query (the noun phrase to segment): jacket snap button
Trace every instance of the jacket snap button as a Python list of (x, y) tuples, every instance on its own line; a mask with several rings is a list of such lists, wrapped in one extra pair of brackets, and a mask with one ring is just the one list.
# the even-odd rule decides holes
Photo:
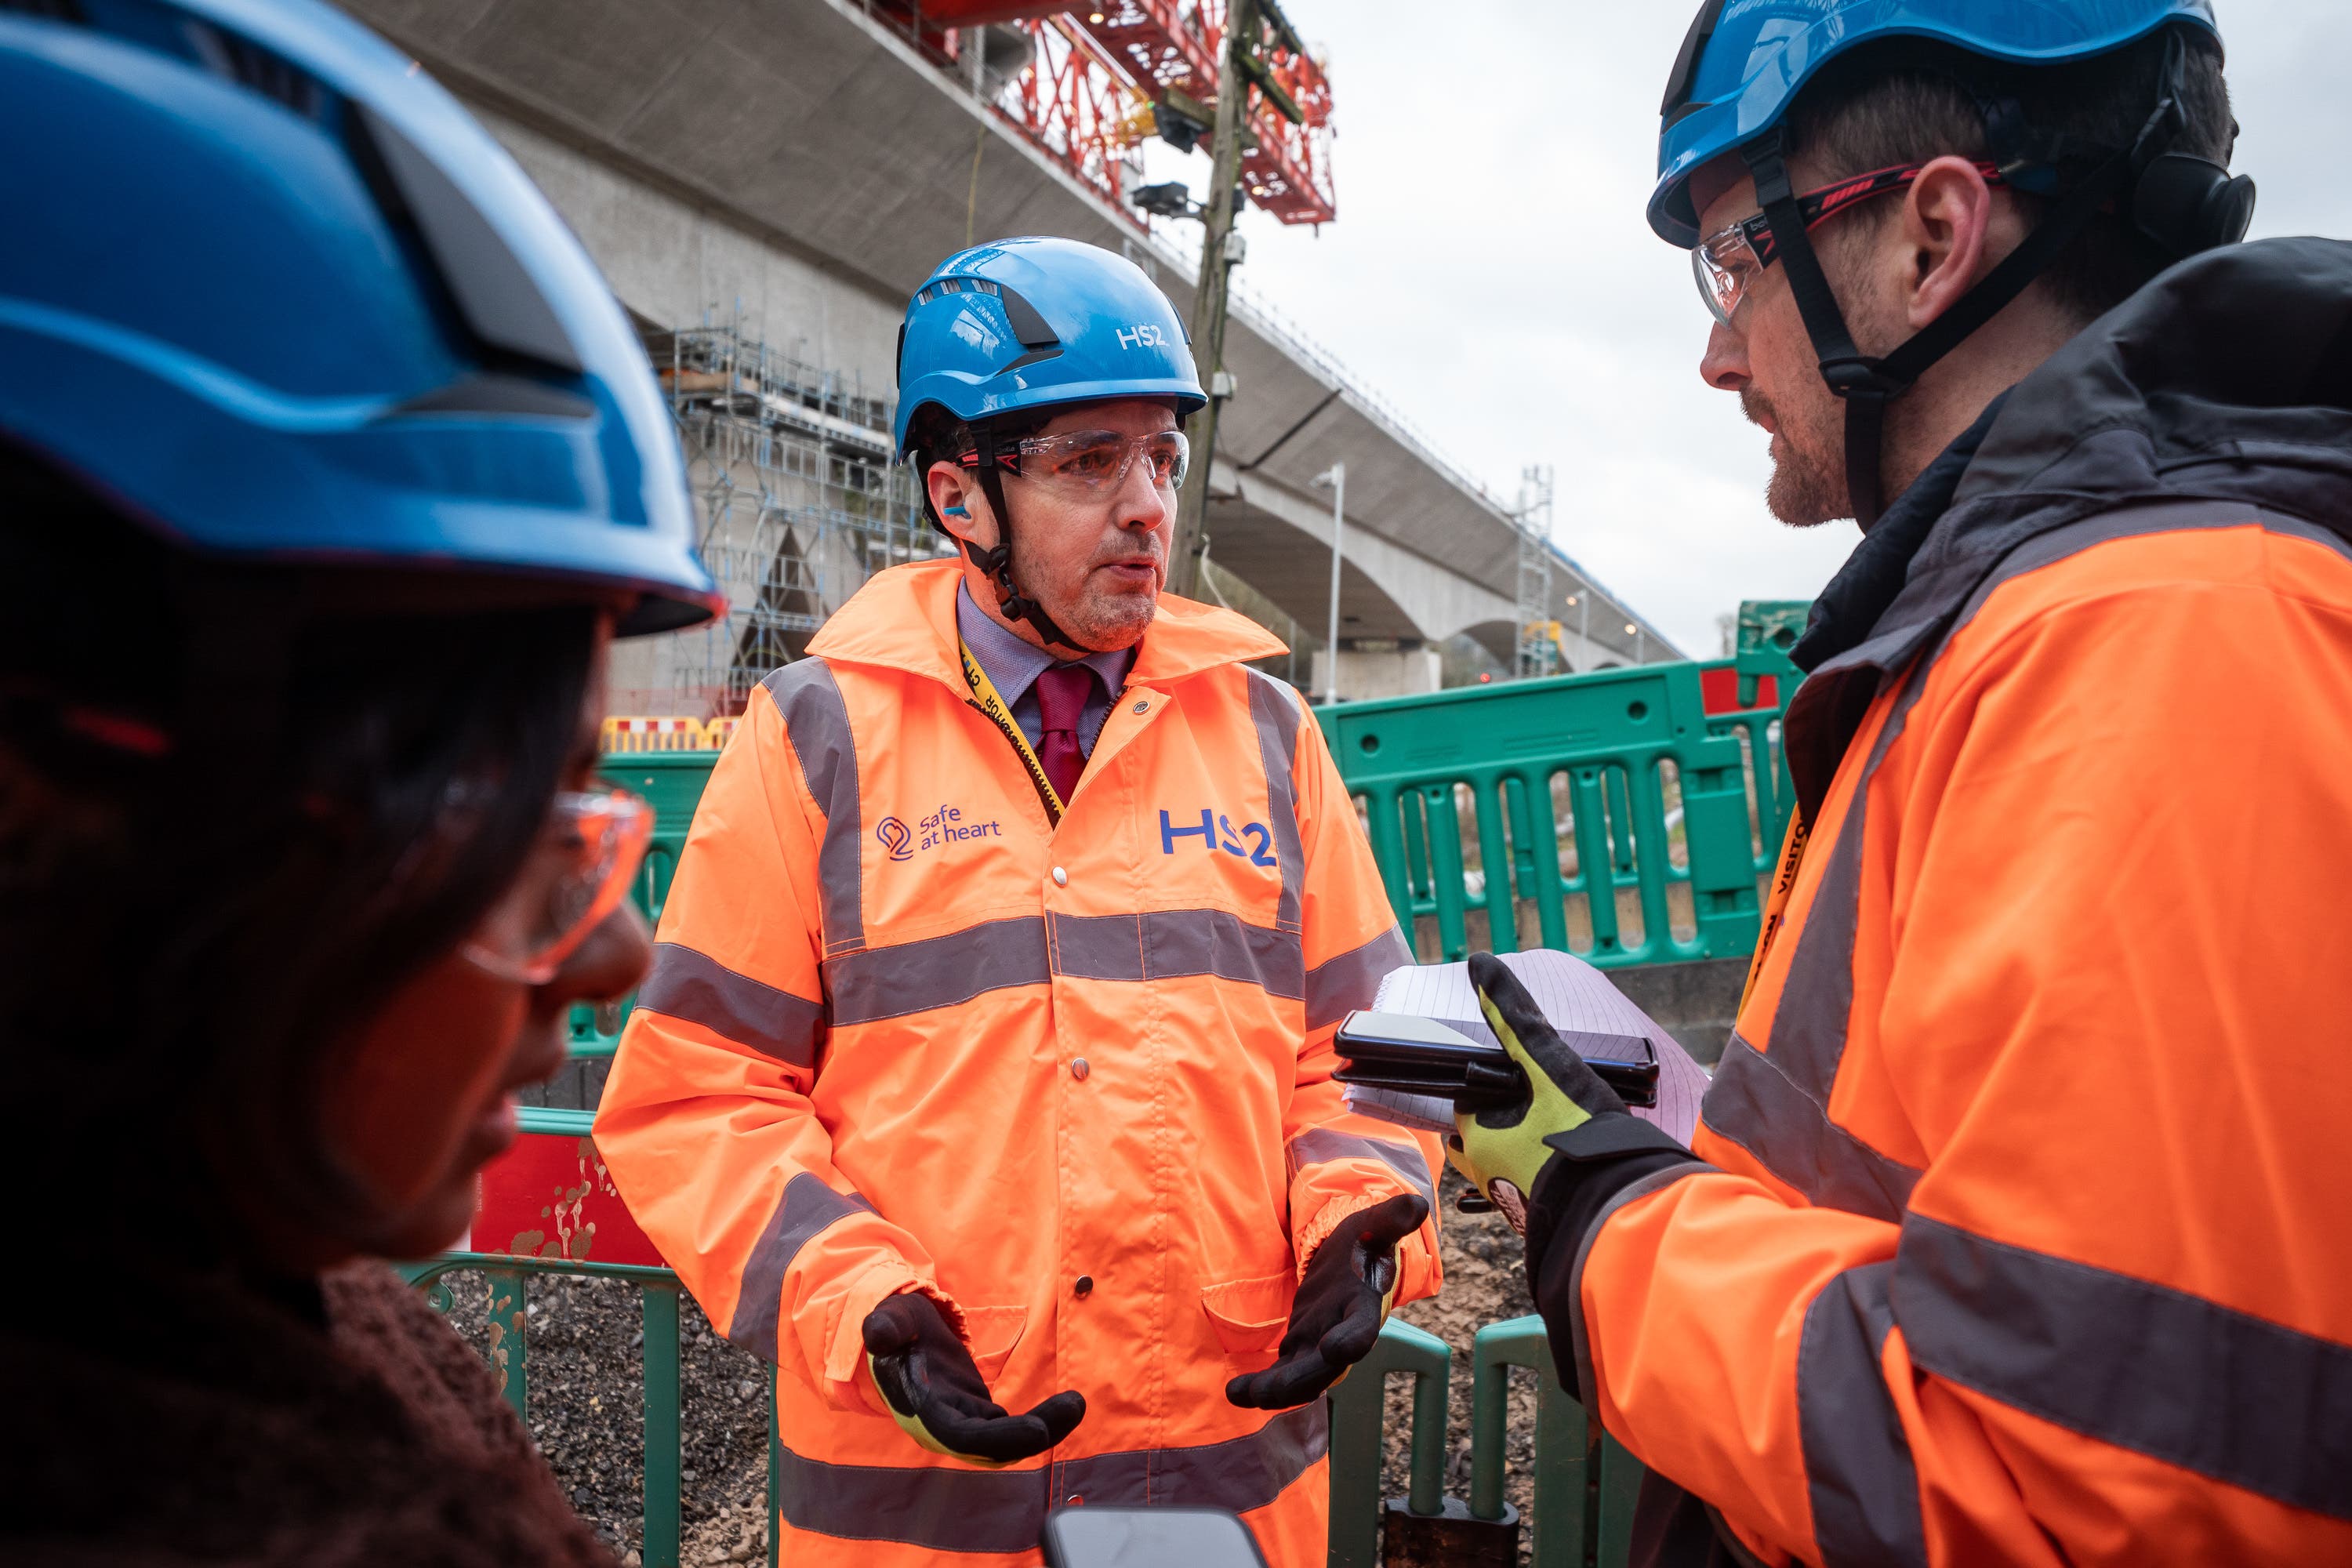
[(1090, 1070), (1089, 1063), (1083, 1058), (1077, 1058), (1073, 1059), (1070, 1065), (1070, 1070), (1074, 1079), (1084, 1080), (1088, 1077)]
[(1148, 701), (1138, 701), (1133, 708), (1133, 712), (1138, 715), (1142, 715), (1148, 711), (1149, 705)]
[(1051, 873), (1051, 879), (1057, 887), (1066, 887), (1068, 879), (1066, 870), (1058, 866), (1052, 868)]
[(1075, 1283), (1074, 1289), (1076, 1296), (1082, 1298), (1089, 1296), (1094, 1287), (1094, 1282), (1090, 1276), (1080, 1276)]

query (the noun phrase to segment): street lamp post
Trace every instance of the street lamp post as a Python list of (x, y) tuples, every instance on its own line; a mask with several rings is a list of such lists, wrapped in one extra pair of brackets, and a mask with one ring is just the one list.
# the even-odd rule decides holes
[(1314, 485), (1333, 489), (1331, 558), (1328, 595), (1328, 668), (1325, 700), (1328, 704), (1339, 701), (1339, 667), (1340, 613), (1341, 552), (1344, 511), (1345, 462), (1337, 462), (1328, 469), (1314, 478)]

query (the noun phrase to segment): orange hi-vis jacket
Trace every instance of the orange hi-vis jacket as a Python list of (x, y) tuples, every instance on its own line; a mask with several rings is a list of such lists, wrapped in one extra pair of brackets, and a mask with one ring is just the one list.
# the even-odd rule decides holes
[(2037, 370), (1891, 509), (1819, 604), (1798, 660), (1815, 666), (1788, 719), (1789, 759), (1810, 833), (1786, 905), (1703, 1110), (1696, 1166), (1659, 1173), (1621, 1193), (1538, 1300), (1575, 1347), (1587, 1398), (1630, 1448), (1771, 1562), (1936, 1565), (2352, 1563), (2352, 247), (2273, 240), (2180, 266)]
[[(1281, 647), (1237, 615), (1165, 597), (1057, 826), (1007, 737), (975, 707), (959, 660), (954, 561), (887, 570), (832, 617), (803, 659), (765, 681), (713, 772), (669, 889), (656, 953), (602, 1099), (595, 1137), (631, 1211), (730, 1339), (776, 1363), (782, 1558), (799, 1564), (1029, 1563), (1049, 1504), (1202, 1504), (1240, 1511), (1277, 1568), (1319, 1565), (1327, 1552), (1326, 1404), (1270, 1415), (1226, 1401), (1228, 1378), (1271, 1364), (1304, 1260), (1349, 1212), (1409, 1191), (1432, 1198), (1433, 1219), (1400, 1248), (1400, 1302), (1437, 1289), (1433, 1144), (1345, 1110), (1330, 1034), (1409, 955), (1347, 792), (1294, 691), (1241, 664)], [(947, 1303), (997, 1402), (1016, 1412), (1066, 1387), (1086, 1395), (1086, 1420), (1050, 1457), (1011, 1469), (973, 1468), (921, 1449), (885, 1414), (864, 1364), (862, 1321), (883, 1298), (915, 1289)]]

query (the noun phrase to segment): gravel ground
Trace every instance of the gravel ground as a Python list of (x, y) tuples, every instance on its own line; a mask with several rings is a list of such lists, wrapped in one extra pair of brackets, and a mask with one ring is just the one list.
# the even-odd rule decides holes
[[(621, 1282), (536, 1277), (526, 1280), (530, 1328), (527, 1367), (533, 1431), (572, 1502), (632, 1568), (641, 1552), (641, 1319), (637, 1289)], [(766, 1426), (762, 1363), (717, 1336), (689, 1296), (681, 1304), (683, 1562), (688, 1565), (764, 1561)], [(1470, 1469), (1470, 1342), (1479, 1327), (1534, 1310), (1525, 1285), (1520, 1246), (1498, 1215), (1464, 1215), (1453, 1206), (1462, 1181), (1449, 1170), (1443, 1184), (1445, 1289), (1438, 1298), (1404, 1307), (1398, 1316), (1445, 1341), (1454, 1350), (1446, 1491), (1467, 1499)], [(1510, 1405), (1507, 1497), (1525, 1513), (1530, 1500), (1536, 1396), (1530, 1374), (1514, 1373)], [(1402, 1496), (1408, 1486), (1411, 1379), (1394, 1378), (1389, 1387), (1383, 1496)], [(488, 1289), (479, 1275), (451, 1279), (451, 1321), (486, 1355)]]

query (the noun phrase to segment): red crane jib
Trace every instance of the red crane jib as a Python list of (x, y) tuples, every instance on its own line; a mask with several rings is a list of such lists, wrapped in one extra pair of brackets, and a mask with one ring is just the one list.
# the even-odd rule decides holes
[[(1216, 94), (1225, 5), (1215, 0), (1105, 0), (1098, 9), (1015, 0), (924, 0), (918, 15), (927, 42), (942, 41), (945, 31), (1000, 23), (1048, 26), (1087, 36), (1097, 47), (1093, 58), (1109, 61), (1132, 85), (1155, 97), (1171, 86), (1205, 103)], [(1255, 142), (1242, 154), (1242, 182), (1252, 201), (1285, 224), (1320, 224), (1334, 219), (1335, 205), (1326, 153), (1333, 93), (1316, 61), (1276, 50), (1268, 57), (1271, 74), (1301, 110), (1306, 124), (1294, 126), (1261, 95), (1249, 120)], [(1023, 123), (1023, 128), (1077, 168), (1080, 160), (1068, 154), (1070, 128)], [(1076, 172), (1099, 187), (1104, 181), (1092, 171), (1079, 166)], [(918, 16), (907, 0), (898, 0), (892, 8)], [(1120, 192), (1108, 187), (1102, 193), (1118, 205)]]

